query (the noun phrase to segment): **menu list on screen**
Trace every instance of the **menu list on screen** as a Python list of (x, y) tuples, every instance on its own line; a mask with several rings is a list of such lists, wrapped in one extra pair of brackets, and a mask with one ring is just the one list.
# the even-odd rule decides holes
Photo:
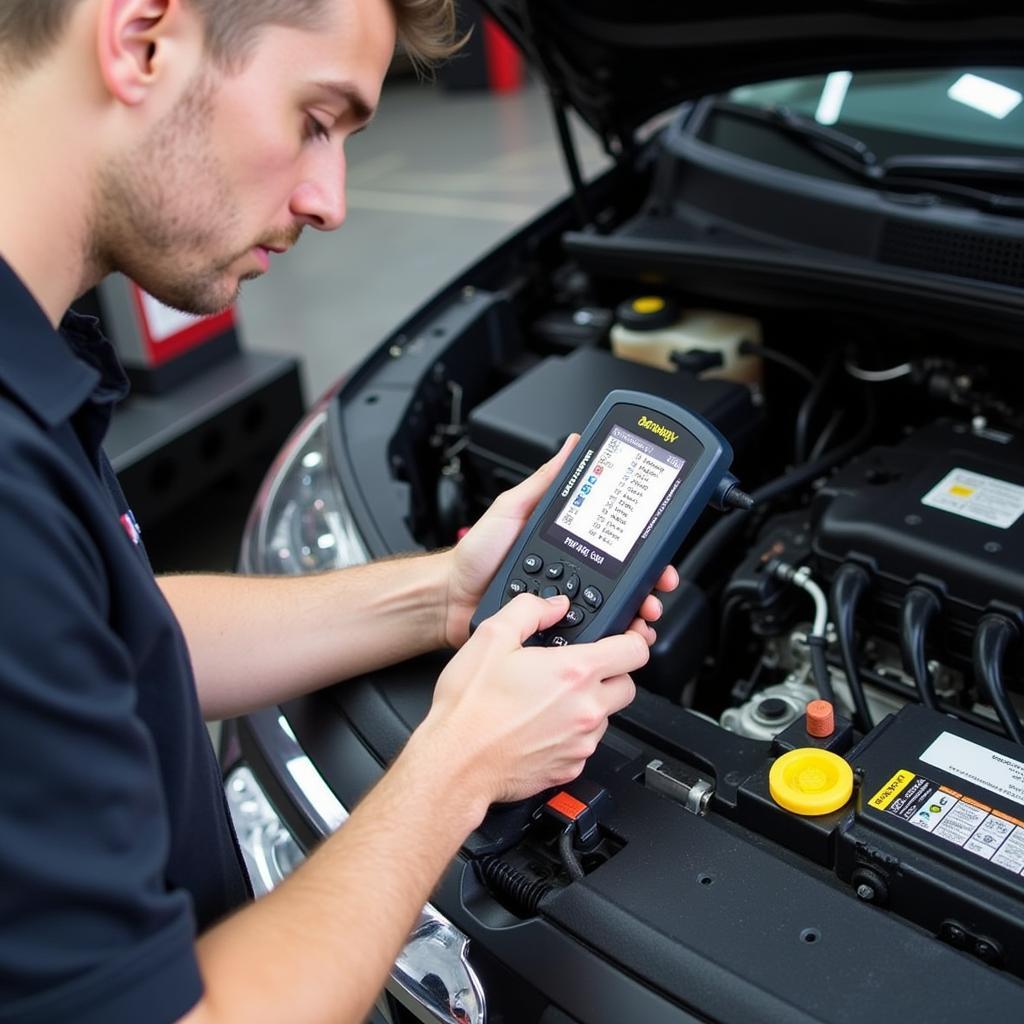
[(612, 429), (592, 462), (585, 470), (553, 525), (563, 529), (585, 547), (592, 560), (598, 562), (602, 553), (623, 564), (643, 532), (664, 503), (684, 466), (684, 459), (616, 425)]

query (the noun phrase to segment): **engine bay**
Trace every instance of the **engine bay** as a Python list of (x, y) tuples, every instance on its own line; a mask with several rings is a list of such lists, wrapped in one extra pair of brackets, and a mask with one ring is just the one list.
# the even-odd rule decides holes
[[(502, 340), (474, 357), (434, 361), (409, 406), (416, 428), (393, 436), (393, 459), (415, 507), (409, 521), (423, 546), (449, 543), (501, 492), (541, 464), (614, 386), (645, 390), (685, 405), (713, 422), (735, 446), (737, 473), (758, 501), (756, 510), (708, 518), (679, 556), (682, 586), (667, 598), (650, 664), (636, 676), (644, 697), (615, 724), (640, 747), (615, 751), (606, 742), (581, 779), (560, 797), (592, 823), (583, 829), (558, 808), (536, 803), (493, 813), (467, 847), (476, 862), (477, 902), (491, 900), (512, 922), (540, 913), (557, 893), (616, 859), (632, 840), (617, 816), (632, 789), (648, 789), (693, 815), (720, 815), (832, 875), (836, 885), (992, 965), (1023, 976), (1024, 792), (1020, 780), (1020, 631), (1024, 626), (1024, 444), (1017, 434), (1021, 416), (999, 384), (1012, 380), (992, 363), (891, 343), (819, 345), (792, 329), (800, 344), (774, 347), (780, 324), (753, 320), (748, 311), (700, 312), (716, 343), (690, 346), (638, 360), (616, 352), (611, 336), (624, 308), (647, 296), (620, 298), (616, 308), (581, 301), (577, 308), (516, 326), (508, 297), (466, 293), (458, 301), (501, 306)], [(770, 791), (769, 772), (781, 754), (811, 748), (839, 755), (853, 769), (853, 794), (834, 812), (804, 816), (781, 807)], [(807, 706), (824, 698), (835, 705), (834, 729), (823, 739), (808, 735)], [(1012, 776), (1001, 793), (970, 767), (986, 756)], [(920, 760), (936, 744), (962, 744), (960, 768)], [(720, 326), (738, 320), (744, 329), (722, 347)], [(880, 793), (902, 781), (898, 794), (880, 810)], [(447, 342), (457, 349), (472, 340), (472, 329)]]
[[(646, 391), (699, 413), (727, 436), (736, 453), (734, 472), (756, 501), (754, 510), (706, 514), (675, 559), (683, 583), (666, 598), (650, 663), (636, 675), (639, 697), (616, 721), (582, 778), (558, 794), (493, 811), (463, 849), (470, 862), (460, 900), (487, 929), (507, 929), (538, 917), (575, 927), (579, 891), (631, 894), (649, 926), (668, 934), (678, 925), (669, 907), (640, 892), (656, 876), (651, 852), (676, 827), (702, 850), (742, 836), (744, 857), (779, 860), (845, 899), (864, 904), (992, 967), (1024, 978), (1024, 689), (1024, 409), (1018, 398), (1019, 355), (1000, 324), (964, 336), (958, 320), (941, 329), (908, 298), (902, 316), (787, 292), (785, 302), (725, 304), (714, 295), (568, 261), (549, 225), (541, 224), (534, 249), (520, 240), (397, 334), (383, 358), (348, 386), (335, 439), (352, 460), (348, 488), (368, 494), (365, 532), (382, 552), (450, 545), (503, 492), (551, 457), (614, 387)], [(839, 794), (827, 811), (785, 801), (779, 767), (798, 762), (814, 788)], [(811, 946), (822, 936), (820, 909), (800, 913), (799, 943)], [(716, 885), (714, 859), (695, 856), (694, 885)], [(824, 700), (834, 709), (828, 730), (814, 725), (808, 711)]]

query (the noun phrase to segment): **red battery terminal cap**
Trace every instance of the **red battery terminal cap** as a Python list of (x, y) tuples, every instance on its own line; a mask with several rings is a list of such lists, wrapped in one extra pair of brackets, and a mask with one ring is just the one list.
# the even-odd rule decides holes
[(811, 700), (806, 707), (806, 731), (810, 736), (818, 738), (825, 738), (832, 735), (835, 730), (834, 713), (832, 704), (827, 700)]
[(793, 749), (779, 757), (770, 768), (769, 785), (772, 798), (783, 808), (797, 814), (812, 816), (827, 814), (842, 808), (851, 798), (853, 786), (853, 773), (848, 763), (836, 753), (812, 747)]

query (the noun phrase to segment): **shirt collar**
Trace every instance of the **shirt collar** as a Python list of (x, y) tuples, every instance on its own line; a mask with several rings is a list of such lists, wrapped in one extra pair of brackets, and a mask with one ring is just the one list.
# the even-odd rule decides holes
[(0, 379), (34, 415), (51, 428), (69, 419), (90, 399), (96, 404), (110, 405), (124, 398), (128, 391), (127, 379), (110, 344), (102, 335), (94, 319), (69, 312), (59, 330), (55, 330), (30, 292), (4, 260), (0, 257)]

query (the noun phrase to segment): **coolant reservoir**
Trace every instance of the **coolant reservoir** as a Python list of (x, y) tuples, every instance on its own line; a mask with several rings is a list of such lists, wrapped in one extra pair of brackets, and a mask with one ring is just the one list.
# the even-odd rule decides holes
[(685, 352), (696, 349), (721, 353), (722, 366), (701, 372), (700, 377), (725, 379), (746, 384), (760, 383), (763, 362), (757, 355), (740, 355), (739, 348), (742, 341), (761, 343), (761, 324), (753, 318), (711, 310), (682, 310), (673, 300), (657, 295), (648, 295), (630, 299), (620, 304), (616, 312), (616, 322), (611, 330), (612, 350), (618, 357), (672, 371), (677, 368), (670, 358), (674, 352)]

